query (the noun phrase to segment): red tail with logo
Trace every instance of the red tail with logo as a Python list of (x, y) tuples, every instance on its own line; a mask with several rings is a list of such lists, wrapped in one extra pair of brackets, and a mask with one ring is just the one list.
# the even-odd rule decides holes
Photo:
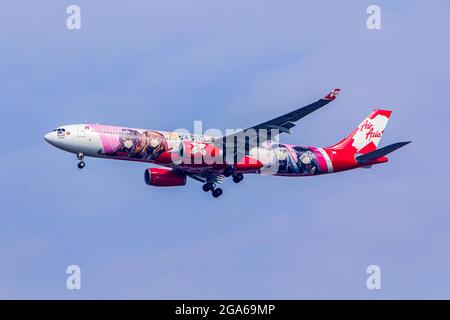
[[(350, 169), (361, 165), (355, 160), (356, 156), (376, 150), (386, 126), (392, 112), (388, 110), (374, 110), (368, 117), (345, 138), (343, 140), (336, 144), (327, 148), (326, 149), (332, 159), (334, 171), (340, 171)], [(386, 158), (380, 160), (380, 162), (384, 162), (388, 159)]]
[(392, 112), (388, 110), (374, 110), (359, 126), (352, 131), (352, 133), (340, 142), (330, 147), (336, 149), (353, 149), (356, 153), (360, 153), (362, 154), (376, 150), (388, 121)]

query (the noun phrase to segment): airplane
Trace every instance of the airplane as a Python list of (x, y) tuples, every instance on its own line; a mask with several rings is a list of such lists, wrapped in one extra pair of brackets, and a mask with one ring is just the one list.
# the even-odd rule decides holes
[(386, 155), (402, 147), (412, 141), (395, 143), (381, 148), (377, 148), (392, 111), (388, 110), (376, 109), (368, 116), (346, 137), (336, 144), (324, 148), (309, 146), (279, 143), (279, 135), (283, 133), (289, 134), (297, 121), (334, 101), (341, 89), (334, 89), (329, 94), (313, 103), (252, 127), (221, 136), (216, 136), (131, 128), (89, 123), (66, 125), (58, 127), (43, 137), (47, 142), (60, 149), (77, 155), (79, 169), (85, 168), (84, 157), (91, 157), (144, 162), (159, 165), (145, 170), (144, 180), (147, 185), (158, 187), (184, 186), (188, 178), (201, 182), (203, 191), (211, 193), (214, 198), (220, 197), (224, 191), (218, 186), (226, 178), (231, 177), (235, 183), (241, 182), (246, 174), (269, 174), (279, 176), (299, 177), (333, 173), (359, 168), (369, 168), (374, 165), (388, 162)]

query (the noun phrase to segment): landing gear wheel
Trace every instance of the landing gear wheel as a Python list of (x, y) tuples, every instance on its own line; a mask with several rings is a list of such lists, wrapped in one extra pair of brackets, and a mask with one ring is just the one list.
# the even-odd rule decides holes
[(78, 167), (79, 169), (83, 169), (85, 166), (85, 164), (83, 160), (84, 160), (84, 154), (80, 152), (80, 153), (77, 154), (77, 160), (79, 160)]
[(202, 187), (203, 191), (207, 192), (211, 191), (214, 187), (214, 185), (210, 182), (205, 183)]
[(230, 166), (229, 166), (223, 171), (223, 175), (226, 177), (230, 177), (231, 176), (233, 172), (233, 168)]
[(222, 195), (223, 191), (221, 188), (217, 188), (213, 190), (212, 193), (212, 194), (214, 198), (217, 198)]
[(243, 180), (244, 177), (242, 173), (238, 173), (238, 174), (233, 175), (233, 182), (238, 183)]

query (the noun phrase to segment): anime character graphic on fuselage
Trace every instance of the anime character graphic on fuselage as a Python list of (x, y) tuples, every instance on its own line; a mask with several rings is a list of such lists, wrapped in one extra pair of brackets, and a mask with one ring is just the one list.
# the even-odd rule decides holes
[(162, 153), (168, 149), (167, 141), (163, 135), (157, 131), (147, 130), (141, 133), (137, 130), (133, 129), (124, 129), (121, 130), (119, 137), (119, 144), (110, 152), (104, 154), (106, 155), (113, 156), (126, 157), (143, 160), (154, 160)]

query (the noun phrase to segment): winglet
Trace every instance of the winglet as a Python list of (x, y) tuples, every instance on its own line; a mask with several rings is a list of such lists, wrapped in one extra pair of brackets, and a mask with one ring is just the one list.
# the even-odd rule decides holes
[(340, 93), (340, 90), (341, 89), (337, 88), (335, 89), (328, 94), (322, 99), (326, 100), (331, 101), (335, 100), (337, 95)]

